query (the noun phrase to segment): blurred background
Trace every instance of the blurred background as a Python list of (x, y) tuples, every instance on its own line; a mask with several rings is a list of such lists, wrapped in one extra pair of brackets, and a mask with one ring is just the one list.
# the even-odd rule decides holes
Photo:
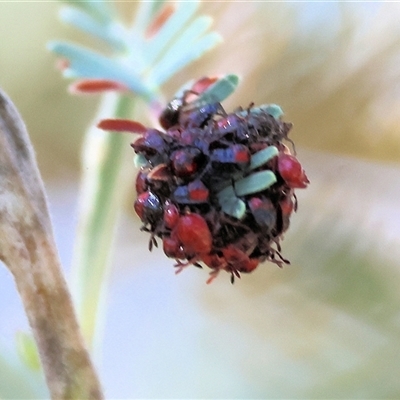
[[(214, 28), (224, 36), (224, 43), (170, 81), (164, 90), (167, 99), (187, 80), (205, 75), (239, 73), (243, 81), (235, 94), (224, 104), (226, 109), (269, 102), (280, 104), (285, 112), (285, 120), (295, 123), (291, 136), (296, 143), (297, 153), (312, 183), (307, 190), (298, 190), (299, 208), (283, 243), (283, 253), (292, 263), (282, 270), (266, 263), (233, 285), (223, 273), (212, 285), (205, 285), (207, 272), (192, 268), (175, 277), (171, 261), (159, 250), (147, 253), (148, 235), (139, 232), (140, 223), (132, 211), (134, 165), (125, 165), (132, 176), (132, 190), (119, 225), (106, 312), (103, 351), (96, 361), (107, 398), (400, 398), (400, 208), (400, 6), (395, 3), (250, 3), (228, 2), (205, 2), (200, 10), (215, 17)], [(57, 242), (68, 280), (78, 201), (81, 145), (85, 130), (92, 122), (99, 98), (69, 96), (66, 82), (55, 68), (55, 57), (45, 49), (49, 39), (82, 40), (81, 34), (57, 21), (59, 2), (0, 2), (0, 85), (16, 103), (28, 127), (48, 192)], [(40, 375), (23, 366), (15, 349), (15, 332), (29, 330), (12, 278), (5, 268), (0, 268), (0, 398), (27, 398), (47, 396)], [(116, 3), (128, 21), (134, 7), (134, 2)]]

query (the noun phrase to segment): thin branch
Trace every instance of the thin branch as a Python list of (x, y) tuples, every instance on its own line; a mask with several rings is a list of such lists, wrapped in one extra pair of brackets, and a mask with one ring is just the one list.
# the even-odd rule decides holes
[(102, 399), (103, 397), (97, 377), (80, 333), (69, 293), (61, 271), (61, 266), (54, 241), (44, 188), (37, 166), (33, 150), (25, 127), (15, 107), (5, 94), (0, 91), (0, 260), (4, 262), (13, 275), (35, 338), (49, 389), (53, 399)]

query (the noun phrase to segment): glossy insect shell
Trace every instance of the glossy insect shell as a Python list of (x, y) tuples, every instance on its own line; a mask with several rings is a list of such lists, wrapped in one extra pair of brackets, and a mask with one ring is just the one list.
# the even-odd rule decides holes
[(280, 175), (290, 188), (306, 188), (309, 181), (299, 161), (293, 155), (281, 153), (278, 157), (278, 170)]
[(181, 107), (183, 106), (184, 102), (182, 98), (175, 98), (170, 102), (162, 112), (159, 118), (160, 125), (166, 130), (178, 124)]
[(211, 251), (212, 245), (212, 236), (207, 223), (204, 218), (197, 214), (190, 214), (181, 216), (174, 230), (174, 232), (184, 248), (184, 253), (192, 255), (207, 254)]
[(186, 257), (180, 243), (178, 239), (173, 237), (164, 237), (163, 240), (163, 248), (164, 252), (167, 256), (168, 257), (178, 259), (183, 259)]
[(164, 206), (164, 216), (163, 214), (164, 223), (167, 228), (172, 229), (176, 226), (179, 220), (180, 215), (178, 207), (174, 204), (169, 202)]
[(173, 152), (170, 158), (172, 166), (174, 172), (177, 176), (185, 178), (192, 176), (198, 169), (198, 165), (201, 154), (202, 154), (200, 150), (194, 147), (188, 147), (190, 148), (180, 149)]
[(158, 219), (162, 217), (163, 209), (160, 200), (158, 196), (149, 191), (147, 191), (140, 194), (136, 200), (134, 204), (134, 208), (137, 214), (141, 220), (145, 223), (156, 223)]

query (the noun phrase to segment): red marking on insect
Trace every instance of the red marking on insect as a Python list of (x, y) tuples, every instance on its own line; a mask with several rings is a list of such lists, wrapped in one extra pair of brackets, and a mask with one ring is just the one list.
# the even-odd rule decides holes
[(213, 150), (211, 154), (211, 160), (215, 166), (216, 165), (220, 164), (224, 166), (228, 164), (235, 167), (239, 167), (241, 169), (245, 168), (250, 162), (251, 155), (248, 147), (240, 144), (236, 144), (227, 148), (217, 149)]
[(258, 197), (252, 197), (248, 202), (248, 204), (250, 208), (252, 211), (262, 207), (263, 203), (262, 199)]
[(174, 230), (178, 239), (182, 244), (185, 254), (196, 255), (207, 254), (211, 251), (212, 245), (212, 236), (209, 228), (204, 218), (197, 214), (186, 214), (188, 215), (181, 216)]
[(278, 157), (278, 170), (280, 175), (290, 188), (306, 188), (309, 181), (299, 161), (293, 155), (281, 153)]
[(177, 150), (173, 152), (170, 158), (172, 163), (172, 167), (176, 175), (180, 177), (189, 177), (195, 173), (198, 169), (198, 160), (201, 155), (202, 154), (200, 150), (194, 147), (189, 148)]
[(104, 130), (120, 132), (129, 132), (133, 133), (142, 134), (146, 133), (149, 130), (145, 126), (140, 123), (136, 121), (125, 119), (102, 119), (97, 125), (98, 128)]
[(208, 202), (209, 198), (209, 191), (207, 187), (201, 182), (202, 181), (198, 179), (191, 182), (187, 185), (182, 185), (177, 187), (173, 193), (173, 197), (176, 202), (180, 204), (189, 204), (204, 203)]
[(233, 145), (232, 147), (233, 157), (235, 162), (239, 164), (246, 164), (250, 162), (250, 153), (247, 147), (243, 145)]
[(126, 86), (116, 81), (105, 79), (83, 79), (85, 80), (74, 81), (69, 87), (69, 92), (72, 94), (94, 94), (101, 93), (105, 91), (116, 91), (121, 92), (129, 90)]
[(173, 4), (166, 4), (155, 17), (147, 28), (145, 32), (145, 37), (148, 39), (154, 36), (162, 27), (175, 11), (175, 8)]
[(188, 192), (189, 200), (196, 202), (202, 203), (207, 201), (209, 198), (209, 191), (206, 186), (205, 186), (201, 180), (198, 179), (188, 184)]

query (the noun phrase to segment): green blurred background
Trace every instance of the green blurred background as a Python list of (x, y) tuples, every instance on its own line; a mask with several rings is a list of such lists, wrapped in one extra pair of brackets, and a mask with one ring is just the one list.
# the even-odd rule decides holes
[[(134, 166), (126, 165), (132, 176), (132, 190), (119, 225), (105, 321), (103, 354), (95, 359), (108, 398), (400, 398), (400, 204), (400, 80), (400, 6), (395, 3), (270, 3), (206, 2), (201, 10), (215, 16), (215, 27), (226, 39), (223, 44), (169, 82), (164, 91), (167, 99), (189, 79), (209, 74), (238, 73), (243, 77), (240, 88), (225, 105), (228, 110), (242, 104), (273, 102), (282, 105), (286, 120), (295, 123), (291, 134), (311, 182), (309, 189), (298, 192), (299, 209), (283, 244), (283, 254), (293, 262), (282, 270), (267, 263), (231, 286), (227, 276), (222, 275), (210, 286), (205, 285), (207, 273), (193, 268), (175, 278), (171, 262), (158, 250), (147, 253), (147, 235), (139, 232), (139, 222), (132, 211)], [(81, 34), (57, 22), (58, 2), (4, 2), (0, 4), (0, 85), (16, 103), (29, 129), (49, 195), (56, 237), (67, 276), (73, 241), (79, 185), (80, 148), (85, 130), (92, 121), (98, 100), (94, 97), (71, 97), (66, 90), (67, 83), (55, 68), (55, 59), (44, 47), (50, 39), (82, 40)], [(3, 267), (0, 271), (0, 363), (3, 367), (0, 377), (0, 398), (25, 398), (45, 395), (42, 380), (19, 363), (13, 344), (15, 332), (28, 329), (11, 277)], [(116, 4), (128, 21), (135, 5), (134, 1)], [(25, 377), (22, 384), (19, 373), (22, 369)]]

